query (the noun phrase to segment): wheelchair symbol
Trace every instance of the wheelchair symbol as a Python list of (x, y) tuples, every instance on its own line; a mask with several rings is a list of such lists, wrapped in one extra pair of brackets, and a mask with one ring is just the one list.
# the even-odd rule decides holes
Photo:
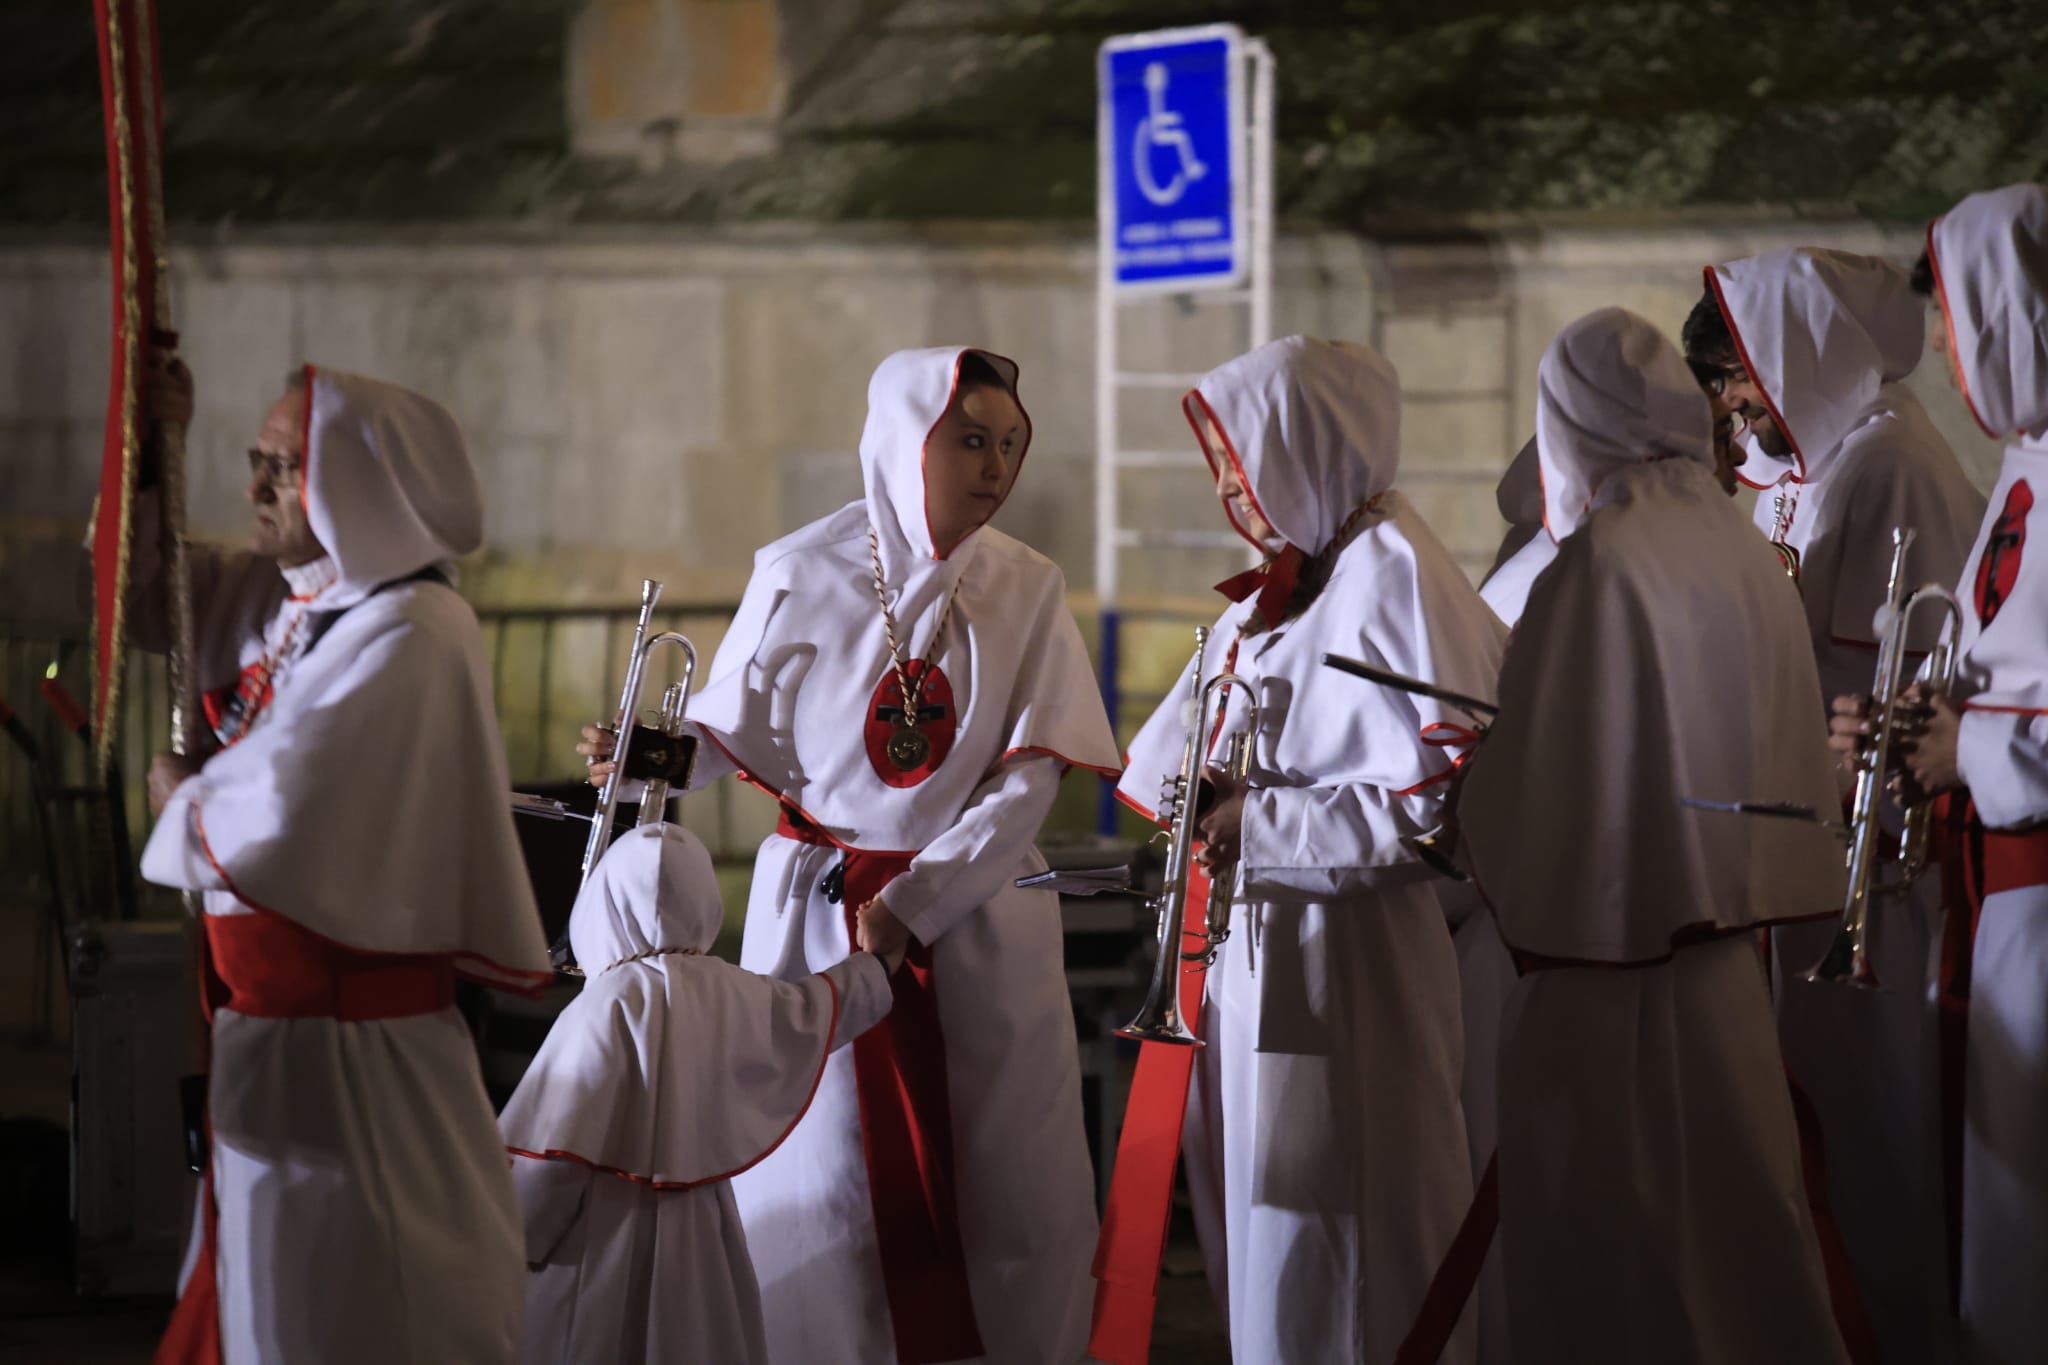
[[(1182, 124), (1181, 116), (1165, 107), (1165, 97), (1171, 74), (1163, 63), (1147, 64), (1143, 78), (1148, 98), (1148, 115), (1138, 123), (1133, 136), (1132, 161), (1139, 192), (1153, 205), (1166, 208), (1179, 200), (1193, 182), (1203, 179), (1208, 169), (1196, 155), (1191, 137)], [(1174, 152), (1172, 175), (1162, 183), (1154, 175), (1153, 150), (1168, 147)]]

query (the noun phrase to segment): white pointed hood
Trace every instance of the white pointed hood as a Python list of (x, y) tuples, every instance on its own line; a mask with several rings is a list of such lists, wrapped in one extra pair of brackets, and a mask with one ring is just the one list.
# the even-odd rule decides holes
[(1675, 458), (1713, 465), (1710, 404), (1675, 347), (1647, 321), (1618, 307), (1597, 311), (1565, 327), (1545, 351), (1538, 372), (1537, 446), (1544, 492), (1545, 523), (1553, 539), (1560, 542), (1581, 525), (1604, 483), (1615, 473), (1652, 459)]
[(1960, 363), (1965, 395), (1980, 427), (1992, 437), (2048, 433), (2048, 185), (2018, 184), (1970, 196), (1930, 225), (1927, 250), (1948, 328), (1951, 351)]
[(352, 606), (384, 584), (474, 551), (483, 541), (482, 493), (460, 429), (452, 416), (436, 401), (397, 385), (308, 364), (303, 371), (308, 401), (300, 490), (310, 527), (336, 566), (338, 578), (319, 593), (317, 607), (325, 612)]
[(1917, 366), (1924, 344), (1924, 308), (1904, 269), (1877, 258), (1820, 248), (1779, 250), (1704, 270), (1705, 281), (1716, 296), (1740, 358), (1762, 390), (1765, 403), (1791, 448), (1791, 477), (1801, 482), (1819, 479), (1846, 437), (1870, 414), (1883, 384), (1902, 380)]
[(807, 1108), (830, 1051), (887, 1011), (887, 976), (871, 957), (847, 978), (861, 999), (843, 1001), (834, 978), (818, 974), (796, 982), (774, 981), (705, 955), (722, 919), (719, 890), (708, 853), (696, 837), (664, 823), (637, 829), (615, 842), (578, 898), (569, 927), (577, 958), (590, 974), (581, 993), (559, 1016), (499, 1121), (503, 1140), (516, 1155), (573, 1161), (660, 1188), (684, 1188), (730, 1177), (756, 1164), (778, 1146)]
[[(1196, 431), (1214, 476), (1228, 459), (1264, 517), (1287, 542), (1312, 555), (1327, 545), (1350, 514), (1395, 483), (1399, 446), (1399, 381), (1392, 365), (1370, 347), (1293, 335), (1264, 345), (1210, 372), (1184, 399), (1184, 411)], [(1205, 411), (1225, 439), (1222, 451), (1211, 449), (1200, 420)], [(1259, 545), (1230, 512), (1231, 524), (1252, 544)]]
[[(723, 760), (700, 764), (700, 783), (732, 768), (801, 813), (842, 844), (877, 852), (914, 852), (953, 825), (976, 789), (1007, 757), (1032, 751), (1112, 774), (1118, 770), (1116, 750), (1084, 647), (1065, 600), (1065, 581), (1051, 561), (996, 529), (982, 525), (953, 546), (934, 546), (925, 507), (924, 463), (930, 434), (953, 401), (965, 357), (979, 354), (1015, 385), (1017, 366), (989, 353), (956, 347), (895, 353), (881, 363), (869, 385), (870, 410), (860, 447), (866, 497), (758, 551), (746, 595), (712, 665), (709, 683), (691, 703), (690, 718)], [(911, 774), (894, 771), (880, 754), (888, 726), (877, 714), (895, 699), (895, 671), (877, 598), (868, 538), (871, 525), (877, 538), (887, 596), (907, 663), (930, 658), (949, 599), (953, 601), (935, 657), (941, 679), (927, 686), (921, 700), (944, 705), (945, 715), (932, 721), (931, 761)]]

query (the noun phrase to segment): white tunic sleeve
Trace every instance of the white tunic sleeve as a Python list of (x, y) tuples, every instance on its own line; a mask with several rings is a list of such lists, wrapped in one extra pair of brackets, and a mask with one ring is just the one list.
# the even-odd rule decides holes
[(180, 783), (158, 818), (141, 860), (142, 876), (155, 884), (192, 891), (226, 891), (228, 884), (207, 855), (195, 824), (196, 801), (202, 792), (202, 783), (195, 775)]
[(1258, 788), (1248, 792), (1244, 808), (1240, 862), (1244, 895), (1252, 899), (1327, 899), (1388, 882), (1388, 869), (1399, 866), (1409, 874), (1421, 865), (1401, 841), (1432, 828), (1439, 818), (1441, 786), (1405, 796), (1376, 785), (1356, 783), (1321, 787)]
[(836, 1025), (829, 1046), (836, 1051), (877, 1023), (890, 1011), (893, 999), (886, 967), (880, 958), (872, 952), (858, 951), (821, 974), (833, 982), (839, 995)]
[(524, 1223), (527, 1262), (531, 1266), (546, 1265), (583, 1210), (595, 1172), (583, 1164), (566, 1160), (513, 1157), (511, 1164), (513, 1181)]
[(1957, 742), (1957, 768), (1985, 825), (1996, 830), (2022, 827), (2048, 821), (2048, 713), (1969, 708), (1962, 713)]
[(990, 900), (1013, 879), (1052, 807), (1064, 766), (1051, 756), (1036, 756), (1005, 766), (978, 787), (958, 821), (914, 858), (909, 870), (887, 885), (881, 897), (892, 913), (922, 942), (932, 943), (962, 917)]

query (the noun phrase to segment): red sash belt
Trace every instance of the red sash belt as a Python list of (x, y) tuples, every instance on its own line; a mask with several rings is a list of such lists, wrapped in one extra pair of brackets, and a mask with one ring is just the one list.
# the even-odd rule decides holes
[(454, 1005), (456, 974), (449, 956), (382, 954), (350, 948), (327, 939), (279, 914), (258, 910), (243, 915), (204, 915), (208, 964), (208, 1007), (263, 1018), (329, 1018), (345, 1022), (363, 1022), (434, 1013)]
[[(1196, 1047), (1146, 1042), (1141, 1048), (1121, 1132), (1092, 1272), (1098, 1282), (1087, 1354), (1110, 1365), (1144, 1365), (1148, 1358), (1162, 1257), (1168, 1233), (1172, 1192)], [(1207, 951), (1202, 929), (1206, 921), (1209, 880), (1196, 869), (1190, 871), (1182, 950), (1190, 954)], [(1194, 963), (1179, 977), (1182, 1017), (1199, 1027), (1207, 967)]]
[[(891, 1014), (852, 1043), (869, 1190), (898, 1360), (904, 1365), (935, 1365), (984, 1355), (973, 1306), (959, 1227), (945, 1053), (929, 947), (912, 938), (903, 969), (893, 975)], [(802, 843), (839, 849), (844, 856), (842, 903), (850, 942), (858, 940), (857, 912), (908, 868), (914, 854), (868, 852), (846, 848), (784, 805), (776, 833)]]
[[(202, 1005), (209, 1021), (218, 1008), (262, 1018), (330, 1018), (345, 1022), (364, 1022), (435, 1013), (454, 1004), (455, 972), (448, 956), (382, 954), (350, 948), (328, 939), (273, 911), (255, 909), (246, 914), (202, 916)], [(217, 1214), (210, 1163), (202, 1182), (202, 1244), (154, 1358), (154, 1365), (219, 1365), (222, 1359), (216, 1260)]]

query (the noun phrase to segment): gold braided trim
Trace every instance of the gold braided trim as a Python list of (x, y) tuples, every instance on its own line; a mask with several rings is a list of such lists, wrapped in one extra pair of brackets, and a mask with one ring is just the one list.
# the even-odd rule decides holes
[(654, 958), (673, 955), (684, 956), (702, 955), (702, 950), (695, 948), (658, 947), (633, 954), (608, 964), (596, 974), (603, 975), (618, 967)]
[(121, 233), (119, 269), (122, 319), (121, 467), (115, 514), (119, 520), (115, 582), (112, 597), (112, 629), (107, 635), (115, 644), (103, 678), (98, 642), (101, 637), (97, 590), (94, 603), (93, 696), (95, 730), (93, 755), (97, 773), (104, 774), (113, 751), (125, 662), (126, 623), (125, 612), (132, 534), (132, 495), (138, 448), (141, 337), (141, 301), (139, 297), (139, 260), (134, 230), (134, 202), (137, 189), (126, 81), (128, 40), (123, 26), (123, 0), (110, 0), (106, 10), (114, 152)]

